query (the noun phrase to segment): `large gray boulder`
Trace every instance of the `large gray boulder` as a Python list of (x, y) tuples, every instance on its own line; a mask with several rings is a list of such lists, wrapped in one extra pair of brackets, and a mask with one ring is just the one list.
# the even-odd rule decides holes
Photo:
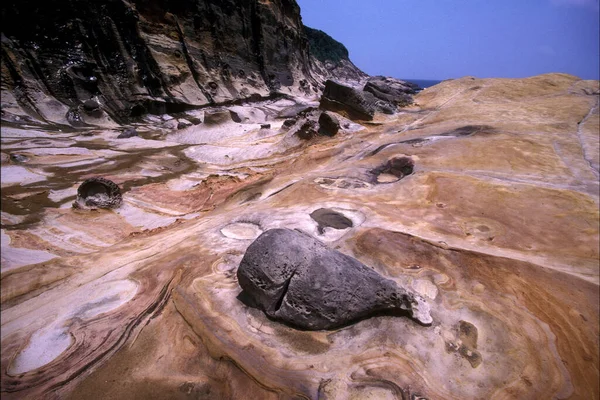
[(325, 85), (324, 91), (320, 101), (320, 108), (324, 110), (333, 111), (353, 120), (372, 120), (377, 109), (376, 100), (372, 94), (328, 80)]
[(301, 329), (313, 330), (332, 329), (343, 326), (355, 321), (383, 313), (406, 315), (425, 325), (431, 324), (430, 307), (422, 297), (399, 286), (393, 281), (383, 277), (354, 258), (329, 248), (309, 235), (290, 229), (272, 229), (263, 233), (249, 246), (241, 262), (237, 272), (238, 281), (248, 298), (271, 318)]

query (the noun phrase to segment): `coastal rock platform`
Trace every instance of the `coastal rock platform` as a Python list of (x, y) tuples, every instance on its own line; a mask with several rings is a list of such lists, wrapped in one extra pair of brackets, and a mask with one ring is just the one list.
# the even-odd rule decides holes
[[(296, 105), (317, 106), (318, 98), (281, 98), (224, 107), (245, 117), (209, 126), (199, 123), (167, 125), (172, 119), (203, 120), (204, 110), (189, 110), (184, 114), (150, 115), (131, 125), (139, 136), (117, 139), (123, 127), (86, 127), (61, 131), (15, 123), (2, 125), (2, 143), (1, 392), (3, 399), (81, 399), (102, 397), (113, 399), (408, 399), (599, 399), (599, 132), (600, 124), (598, 81), (585, 81), (566, 74), (549, 74), (523, 79), (480, 79), (469, 77), (446, 81), (415, 94), (413, 104), (392, 115), (376, 112), (372, 121), (353, 122), (337, 114), (341, 130), (334, 136), (317, 135), (308, 142), (297, 137), (277, 114)], [(335, 250), (352, 257), (399, 286), (412, 290), (431, 304), (432, 325), (420, 325), (409, 319), (380, 314), (342, 327), (312, 331), (299, 330), (268, 318), (263, 312), (241, 301), (237, 270), (250, 244), (266, 231), (279, 228), (296, 229)], [(72, 209), (79, 185), (90, 177), (103, 177), (119, 186), (123, 202), (115, 209)]]

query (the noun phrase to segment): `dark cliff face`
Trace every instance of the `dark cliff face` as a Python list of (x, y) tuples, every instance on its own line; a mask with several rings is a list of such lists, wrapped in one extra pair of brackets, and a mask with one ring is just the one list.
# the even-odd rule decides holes
[[(294, 0), (178, 0), (103, 0), (99, 1), (65, 0), (46, 2), (9, 0), (3, 3), (2, 48), (2, 118), (6, 121), (36, 120), (76, 126), (88, 123), (100, 125), (111, 121), (123, 122), (147, 112), (175, 112), (191, 107), (225, 103), (242, 99), (259, 99), (279, 93), (296, 95), (317, 93), (324, 79), (331, 77), (332, 70), (323, 67), (310, 53), (308, 40), (301, 20), (299, 7)], [(348, 61), (347, 68), (361, 72)]]
[(363, 82), (369, 77), (354, 65), (350, 60), (347, 48), (341, 43), (335, 40), (324, 32), (319, 30), (310, 28), (305, 26), (304, 28), (309, 42), (309, 47), (312, 60), (313, 71), (319, 76), (340, 81), (348, 81)]

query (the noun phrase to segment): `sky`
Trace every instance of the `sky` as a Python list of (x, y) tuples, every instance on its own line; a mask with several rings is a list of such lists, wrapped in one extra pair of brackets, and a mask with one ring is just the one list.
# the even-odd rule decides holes
[(553, 72), (569, 73), (584, 79), (600, 79), (600, 53), (599, 0), (298, 0), (304, 25), (324, 31), (347, 47), (352, 61), (361, 69), (371, 75), (385, 75), (403, 79), (445, 79), (465, 76), (518, 78)]

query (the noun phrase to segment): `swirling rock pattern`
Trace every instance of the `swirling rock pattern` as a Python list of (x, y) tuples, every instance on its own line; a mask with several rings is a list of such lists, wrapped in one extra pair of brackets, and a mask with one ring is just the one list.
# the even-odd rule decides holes
[[(341, 129), (334, 137), (316, 136), (308, 143), (284, 130), (278, 112), (301, 103), (285, 98), (241, 106), (250, 120), (211, 127), (198, 124), (173, 133), (163, 131), (160, 123), (183, 116), (164, 115), (135, 124), (140, 136), (117, 141), (121, 127), (72, 131), (2, 125), (2, 222), (0, 395), (7, 399), (163, 398), (358, 399), (599, 399), (599, 271), (598, 152), (594, 150), (599, 123), (597, 81), (584, 81), (570, 75), (554, 74), (522, 79), (452, 79), (416, 94), (416, 104), (392, 116), (375, 113), (372, 125), (359, 126), (339, 116)], [(329, 330), (300, 330), (267, 317), (263, 311), (239, 301), (238, 266), (259, 234), (281, 228), (298, 229), (332, 249), (356, 259), (382, 277), (423, 297), (431, 306), (431, 326), (392, 315), (379, 315)], [(69, 207), (77, 195), (77, 184), (92, 176), (103, 176), (124, 189), (121, 207), (82, 213)], [(383, 184), (376, 182), (374, 171), (385, 165), (404, 177)], [(388, 161), (405, 157), (414, 163), (411, 173)], [(9, 154), (23, 154), (29, 161), (16, 165)], [(189, 111), (185, 119), (203, 116)], [(325, 217), (330, 210), (340, 216)]]

